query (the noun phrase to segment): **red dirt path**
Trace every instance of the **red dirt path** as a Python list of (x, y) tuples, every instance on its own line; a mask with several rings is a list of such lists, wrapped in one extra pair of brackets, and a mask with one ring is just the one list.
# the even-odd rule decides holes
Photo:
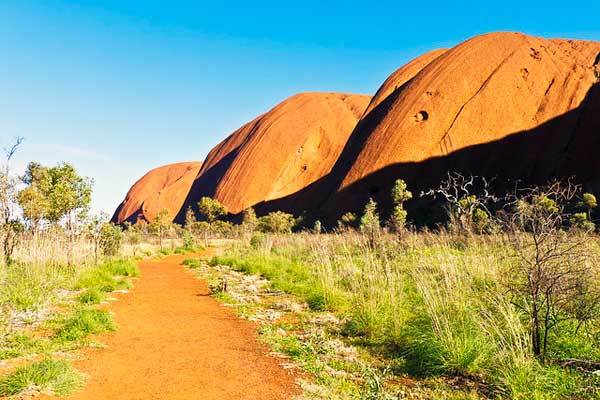
[(173, 256), (162, 260), (144, 261), (140, 263), (141, 276), (130, 293), (118, 296), (119, 300), (109, 307), (115, 314), (119, 329), (115, 332), (98, 337), (108, 348), (86, 350), (84, 360), (75, 363), (76, 367), (90, 376), (85, 389), (73, 395), (69, 399), (128, 399), (226, 400), (249, 399), (291, 399), (298, 391), (293, 374), (281, 367), (277, 359), (267, 355), (268, 350), (257, 341), (255, 326), (238, 318), (228, 309), (209, 296), (206, 283), (197, 279), (180, 265), (184, 256)]

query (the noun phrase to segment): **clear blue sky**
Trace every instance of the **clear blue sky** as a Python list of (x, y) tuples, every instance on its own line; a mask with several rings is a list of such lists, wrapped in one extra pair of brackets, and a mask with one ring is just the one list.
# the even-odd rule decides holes
[(203, 159), (210, 148), (234, 129), (294, 93), (304, 91), (339, 91), (372, 94), (389, 73), (411, 58), (433, 48), (451, 46), (471, 36), (491, 31), (509, 30), (550, 37), (568, 37), (600, 40), (600, 8), (588, 1), (547, 1), (459, 2), (413, 1), (404, 6), (402, 1), (211, 1), (43, 0), (1, 0), (0, 5), (0, 145), (6, 145), (17, 135), (27, 138), (14, 164), (19, 170), (31, 159), (50, 165), (60, 161), (72, 162), (82, 173), (95, 179), (94, 210), (113, 211), (131, 184), (150, 168), (170, 162)]

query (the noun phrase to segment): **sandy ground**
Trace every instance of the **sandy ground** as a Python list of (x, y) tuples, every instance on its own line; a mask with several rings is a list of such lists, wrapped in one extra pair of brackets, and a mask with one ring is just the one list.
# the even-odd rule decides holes
[(106, 344), (106, 348), (85, 350), (84, 360), (74, 363), (77, 368), (90, 376), (85, 388), (68, 399), (129, 399), (193, 399), (197, 400), (226, 399), (291, 399), (298, 391), (293, 374), (283, 369), (277, 359), (268, 355), (268, 349), (257, 341), (256, 326), (238, 318), (228, 309), (209, 296), (206, 283), (197, 279), (180, 265), (185, 256), (172, 256), (161, 260), (145, 261), (140, 262), (141, 277), (135, 281), (135, 287), (130, 293), (117, 295), (120, 299), (109, 307), (115, 315), (119, 328), (116, 332), (99, 336), (98, 340)]

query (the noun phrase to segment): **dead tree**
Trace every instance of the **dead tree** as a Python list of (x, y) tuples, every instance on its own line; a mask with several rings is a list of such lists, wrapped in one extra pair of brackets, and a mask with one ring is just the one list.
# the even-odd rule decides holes
[(504, 236), (513, 249), (518, 260), (516, 270), (511, 271), (506, 283), (514, 304), (523, 311), (529, 319), (531, 342), (533, 353), (541, 359), (545, 359), (547, 352), (550, 332), (560, 323), (567, 320), (574, 320), (581, 324), (596, 316), (600, 295), (595, 280), (597, 275), (594, 271), (598, 261), (593, 250), (589, 248), (589, 232), (569, 229), (569, 206), (580, 194), (580, 188), (570, 181), (565, 182), (555, 182), (543, 187), (520, 190), (515, 193), (507, 204), (503, 213)]

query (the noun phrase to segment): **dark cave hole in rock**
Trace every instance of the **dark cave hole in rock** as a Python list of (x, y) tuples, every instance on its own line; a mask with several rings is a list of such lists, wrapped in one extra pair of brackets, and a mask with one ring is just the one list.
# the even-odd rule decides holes
[(419, 111), (414, 117), (416, 122), (421, 122), (426, 121), (429, 119), (429, 115), (427, 111)]

